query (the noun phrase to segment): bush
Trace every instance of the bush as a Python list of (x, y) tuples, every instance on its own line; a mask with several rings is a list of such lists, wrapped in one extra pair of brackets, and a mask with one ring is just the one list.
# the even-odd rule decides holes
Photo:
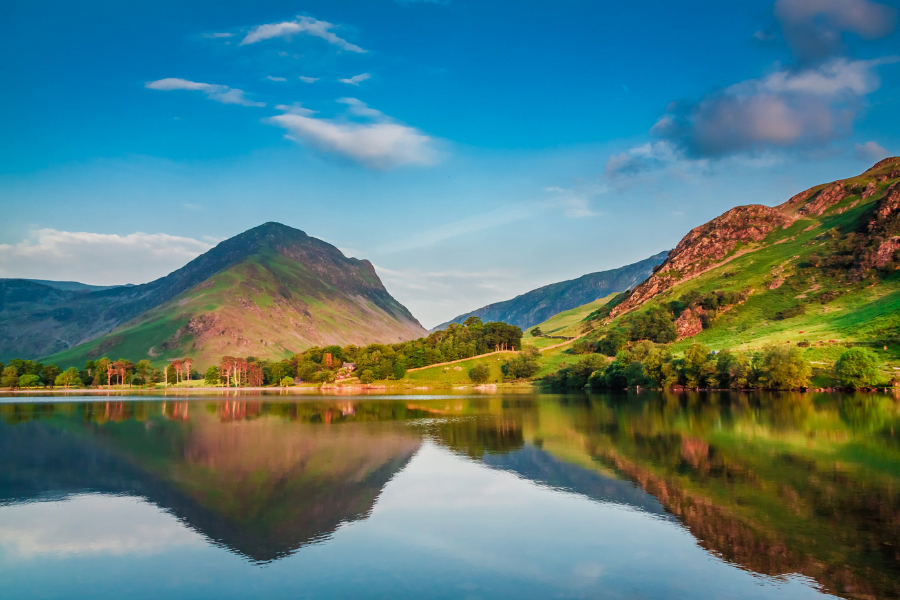
[(767, 389), (786, 390), (808, 387), (811, 373), (811, 366), (799, 349), (777, 345), (773, 345), (764, 349), (759, 361), (759, 375), (758, 379), (760, 386)]
[(395, 362), (392, 368), (392, 375), (395, 380), (401, 380), (405, 377), (407, 370), (405, 364), (401, 362)]
[(531, 336), (534, 337), (540, 337), (544, 335), (542, 331), (539, 327), (534, 327), (530, 332)]
[(71, 367), (66, 371), (58, 375), (55, 381), (55, 385), (67, 388), (71, 386), (78, 387), (84, 386), (78, 371), (75, 367)]
[(480, 363), (472, 368), (469, 372), (469, 376), (474, 383), (485, 383), (489, 379), (491, 374), (489, 366), (483, 363)]
[(364, 384), (368, 384), (372, 383), (375, 379), (373, 371), (370, 369), (366, 369), (361, 372), (360, 378), (360, 382)]
[(36, 387), (40, 385), (41, 381), (39, 376), (31, 374), (27, 374), (19, 377), (18, 380), (18, 386), (21, 388), (27, 388)]
[(572, 346), (570, 350), (571, 354), (580, 355), (589, 354), (594, 352), (594, 344), (583, 338), (576, 341)]
[(280, 382), (280, 386), (283, 387), (290, 387), (294, 385), (294, 382), (292, 378), (288, 376), (285, 376)]
[(797, 304), (797, 305), (781, 311), (776, 312), (774, 319), (777, 320), (784, 320), (789, 319), (803, 314), (807, 311), (805, 305), (801, 304)]
[(626, 343), (625, 336), (618, 332), (611, 332), (599, 341), (597, 345), (597, 351), (602, 354), (610, 357), (614, 356), (625, 347)]
[(861, 387), (867, 387), (877, 384), (879, 377), (879, 368), (880, 360), (874, 352), (865, 348), (855, 347), (848, 350), (842, 354), (835, 365), (835, 373), (843, 386), (855, 389)]
[(528, 378), (533, 376), (540, 368), (539, 357), (540, 359), (540, 351), (533, 347), (530, 347), (515, 356), (501, 368), (505, 376), (515, 379)]

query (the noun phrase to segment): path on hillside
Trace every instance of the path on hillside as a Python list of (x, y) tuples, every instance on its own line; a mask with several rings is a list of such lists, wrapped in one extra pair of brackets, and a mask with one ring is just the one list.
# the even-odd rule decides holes
[(510, 350), (504, 350), (502, 351), (498, 351), (461, 359), (428, 365), (426, 366), (409, 369), (407, 369), (407, 372), (412, 372), (426, 369), (441, 366), (453, 364), (487, 357), (498, 354), (514, 354), (518, 351)]

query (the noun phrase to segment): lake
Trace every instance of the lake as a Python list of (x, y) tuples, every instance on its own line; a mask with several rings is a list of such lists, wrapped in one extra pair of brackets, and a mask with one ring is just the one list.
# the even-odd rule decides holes
[(124, 599), (369, 598), (732, 598), (900, 598), (900, 411), (896, 397), (882, 394), (669, 394), (573, 395), (514, 393), (471, 395), (296, 396), (239, 394), (228, 396), (5, 397), (0, 405), (0, 596), (6, 598)]

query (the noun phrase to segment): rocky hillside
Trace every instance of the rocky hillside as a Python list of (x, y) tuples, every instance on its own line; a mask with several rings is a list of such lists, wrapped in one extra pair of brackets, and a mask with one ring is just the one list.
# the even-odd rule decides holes
[(900, 317), (900, 259), (900, 157), (883, 160), (859, 176), (815, 186), (774, 207), (756, 205), (737, 207), (689, 232), (646, 281), (635, 287), (609, 314), (606, 327), (624, 326), (633, 318), (627, 315), (656, 306), (675, 313), (678, 338), (698, 336), (699, 340), (722, 346), (798, 338), (802, 341), (873, 340), (890, 345)]
[(291, 227), (269, 222), (223, 242), (170, 275), (147, 284), (90, 292), (66, 291), (24, 280), (0, 281), (0, 332), (6, 340), (0, 360), (17, 356), (33, 358), (46, 357), (60, 364), (81, 364), (85, 360), (103, 355), (160, 361), (180, 356), (216, 360), (223, 354), (277, 358), (316, 344), (391, 342), (422, 336), (425, 332), (409, 311), (389, 295), (369, 262), (345, 257), (337, 248)]
[(542, 322), (556, 314), (594, 301), (612, 293), (625, 291), (645, 280), (651, 273), (653, 268), (661, 263), (668, 256), (665, 251), (636, 263), (612, 270), (588, 274), (576, 279), (556, 283), (541, 287), (506, 301), (491, 304), (468, 313), (461, 315), (446, 323), (437, 326), (434, 330), (444, 329), (451, 323), (462, 323), (471, 316), (478, 316), (484, 321), (503, 321), (525, 329)]

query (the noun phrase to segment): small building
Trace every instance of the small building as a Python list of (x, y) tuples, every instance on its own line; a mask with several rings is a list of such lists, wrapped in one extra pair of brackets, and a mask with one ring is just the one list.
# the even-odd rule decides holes
[(351, 372), (355, 371), (357, 367), (356, 363), (352, 363), (346, 362), (348, 363), (343, 363), (342, 367), (346, 369), (348, 371), (346, 372)]

